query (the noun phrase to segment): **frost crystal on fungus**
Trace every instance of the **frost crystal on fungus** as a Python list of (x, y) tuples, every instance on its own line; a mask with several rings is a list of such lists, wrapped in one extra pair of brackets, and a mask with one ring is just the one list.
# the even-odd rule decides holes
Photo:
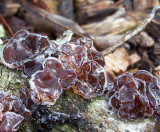
[(111, 106), (118, 110), (118, 116), (123, 119), (136, 119), (139, 117), (150, 117), (154, 115), (155, 116), (160, 116), (160, 83), (157, 77), (154, 76), (148, 72), (143, 70), (141, 70), (132, 74), (127, 72), (120, 76), (116, 78), (113, 85), (113, 89), (112, 89), (107, 93), (107, 97), (109, 100)]
[(74, 93), (78, 94), (87, 99), (103, 95), (105, 89), (107, 92), (107, 97), (111, 106), (118, 110), (118, 116), (122, 119), (136, 119), (139, 117), (143, 117), (160, 116), (160, 87), (159, 80), (148, 72), (143, 70), (132, 73), (127, 72), (116, 78), (113, 84), (109, 84), (114, 87), (107, 89), (107, 79), (105, 69), (105, 62), (103, 56), (98, 52), (91, 49), (93, 44), (92, 40), (86, 37), (67, 39), (64, 41), (57, 41), (49, 40), (48, 37), (29, 32), (25, 30), (20, 30), (11, 39), (6, 41), (2, 51), (1, 59), (4, 64), (10, 68), (15, 68), (24, 72), (29, 78), (30, 87), (32, 91), (22, 88), (19, 93), (19, 97), (17, 98), (1, 90), (0, 91), (0, 129), (6, 131), (16, 131), (18, 127), (26, 117), (30, 116), (30, 110), (36, 111), (35, 105), (41, 106), (46, 104), (53, 105), (65, 89), (73, 88)]
[(76, 78), (76, 73), (72, 70), (67, 70), (63, 67), (61, 62), (56, 58), (52, 57), (50, 57), (46, 59), (43, 65), (43, 70), (41, 71), (39, 71), (32, 75), (32, 77), (30, 81), (30, 86), (34, 93), (32, 97), (36, 102), (40, 102), (43, 104), (48, 104), (53, 105), (58, 98), (61, 94), (63, 92), (63, 88), (67, 88), (71, 86), (75, 82)]
[[(30, 76), (36, 71), (41, 69), (41, 67), (39, 63), (42, 63), (45, 59), (47, 57), (55, 54), (56, 52), (55, 50), (56, 44), (52, 41), (46, 36), (39, 35), (37, 34), (31, 33), (25, 30), (21, 30), (16, 33), (15, 34), (10, 40), (6, 40), (5, 43), (2, 54), (1, 59), (3, 63), (4, 64), (10, 68), (24, 69), (26, 74), (27, 74)], [(26, 67), (30, 69), (25, 70)]]
[(8, 93), (1, 90), (0, 91), (0, 131), (7, 132), (16, 131), (21, 123), (27, 118), (30, 116), (30, 110), (27, 109), (20, 99), (21, 98), (18, 98), (9, 94)]
[(105, 84), (106, 86), (107, 81), (106, 77), (106, 73), (104, 69), (105, 64), (103, 56), (98, 52), (91, 50), (91, 47), (93, 43), (91, 39), (84, 37), (85, 38), (81, 38), (75, 39), (67, 43), (60, 46), (59, 48), (61, 55), (60, 53), (59, 58), (62, 62), (64, 66), (68, 69), (73, 69), (76, 71), (77, 75), (77, 79), (75, 83), (76, 84), (72, 86), (74, 90), (74, 92), (82, 96), (87, 99), (102, 95), (103, 95), (104, 89)]
[(25, 74), (31, 77), (30, 82), (30, 86), (33, 91), (32, 98), (36, 103), (48, 104), (53, 105), (58, 98), (60, 96), (64, 89), (71, 87), (74, 89), (74, 92), (86, 98), (90, 98), (98, 96), (103, 95), (106, 83), (107, 85), (106, 73), (104, 69), (105, 64), (103, 56), (99, 52), (91, 50), (91, 47), (93, 44), (92, 40), (86, 37), (78, 38), (70, 40), (62, 44), (57, 44), (57, 42), (51, 40), (46, 36), (39, 35), (34, 33), (30, 33), (25, 30), (21, 30), (14, 35), (14, 37), (9, 40), (7, 40), (2, 52), (2, 62), (10, 68), (16, 68), (20, 70), (23, 70)]

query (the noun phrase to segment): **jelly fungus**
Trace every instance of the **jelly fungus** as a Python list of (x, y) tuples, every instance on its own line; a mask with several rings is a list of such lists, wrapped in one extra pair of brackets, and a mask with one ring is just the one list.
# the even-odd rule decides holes
[(26, 108), (32, 111), (34, 108), (35, 110), (35, 104), (31, 97), (32, 93), (28, 88), (22, 88), (19, 90), (19, 94), (18, 97), (25, 106)]
[(22, 70), (26, 68), (25, 73), (31, 76), (35, 71), (40, 70), (41, 66), (40, 63), (42, 63), (46, 57), (56, 54), (56, 44), (52, 41), (46, 36), (39, 35), (34, 33), (31, 33), (25, 30), (21, 30), (16, 33), (15, 34), (11, 39), (6, 41), (4, 47), (2, 51), (1, 59), (3, 63), (4, 64), (10, 68), (16, 68)]
[(53, 105), (55, 102), (59, 97), (64, 89), (68, 88), (75, 83), (76, 77), (77, 77), (75, 72), (74, 71), (69, 69), (65, 69), (62, 64), (61, 61), (56, 58), (52, 57), (50, 57), (46, 59), (43, 65), (43, 70), (37, 71), (34, 75), (33, 73), (32, 77), (30, 81), (29, 80), (31, 89), (34, 91), (34, 96), (32, 96), (34, 101), (36, 102), (40, 102), (43, 104), (48, 104)]
[(139, 117), (143, 117), (160, 116), (160, 84), (158, 78), (154, 76), (148, 72), (143, 70), (141, 70), (132, 74), (127, 72), (120, 76), (116, 78), (114, 82), (113, 87), (107, 94), (107, 98), (109, 99), (110, 105), (114, 108), (118, 110), (118, 116), (122, 119), (136, 119)]
[[(6, 41), (2, 51), (1, 59), (4, 64), (10, 68), (15, 68), (19, 70), (23, 70), (24, 73), (31, 78), (29, 82), (30, 86), (33, 91), (26, 89), (21, 89), (17, 98), (1, 90), (0, 91), (0, 131), (16, 131), (21, 123), (30, 116), (30, 110), (37, 115), (41, 115), (36, 118), (40, 121), (38, 123), (45, 127), (44, 129), (51, 130), (55, 121), (63, 122), (63, 118), (56, 118), (63, 116), (58, 113), (49, 112), (46, 108), (38, 110), (40, 106), (46, 104), (53, 105), (62, 93), (64, 89), (73, 88), (74, 93), (78, 94), (87, 99), (102, 95), (104, 94), (105, 87), (111, 85), (111, 88), (106, 89), (109, 102), (112, 107), (118, 110), (118, 116), (122, 119), (136, 119), (139, 117), (143, 117), (160, 116), (160, 85), (159, 80), (148, 72), (143, 70), (132, 73), (127, 72), (115, 79), (114, 83), (107, 84), (107, 80), (106, 73), (104, 69), (105, 63), (103, 56), (98, 52), (91, 49), (93, 44), (92, 40), (86, 37), (77, 38), (73, 39), (71, 35), (64, 34), (65, 40), (63, 37), (58, 39), (57, 41), (51, 40), (48, 37), (29, 32), (25, 30), (20, 30), (11, 39)], [(76, 118), (72, 118), (73, 122), (82, 117), (77, 115)], [(71, 120), (71, 117), (67, 115), (66, 120)]]
[(16, 131), (21, 123), (30, 116), (30, 110), (29, 110), (25, 107), (20, 99), (15, 97), (16, 96), (13, 96), (9, 94), (8, 93), (1, 90), (0, 91), (0, 131), (7, 132)]
[(105, 64), (104, 59), (100, 53), (95, 51), (91, 50), (91, 47), (93, 42), (89, 38), (83, 37), (85, 38), (79, 38), (71, 41), (60, 46), (59, 49), (60, 53), (59, 58), (62, 62), (65, 68), (75, 70), (77, 75), (77, 79), (75, 83), (72, 87), (73, 87), (74, 92), (88, 99), (89, 98), (95, 97), (103, 94), (105, 85), (106, 85), (107, 81), (106, 77), (106, 73), (104, 69)]
[(92, 40), (86, 37), (77, 38), (73, 39), (69, 36), (70, 39), (64, 39), (68, 41), (57, 41), (49, 40), (47, 36), (44, 36), (29, 32), (25, 30), (21, 30), (14, 35), (14, 37), (6, 41), (2, 53), (2, 62), (10, 68), (14, 68), (18, 69), (23, 70), (24, 74), (31, 78), (30, 83), (31, 89), (33, 90), (32, 99), (38, 103), (47, 104), (51, 104), (53, 105), (60, 95), (64, 89), (71, 87), (75, 90), (73, 91), (87, 99), (98, 96), (103, 95), (106, 84), (107, 84), (106, 73), (104, 69), (105, 63), (103, 56), (98, 52), (91, 49), (93, 44)]

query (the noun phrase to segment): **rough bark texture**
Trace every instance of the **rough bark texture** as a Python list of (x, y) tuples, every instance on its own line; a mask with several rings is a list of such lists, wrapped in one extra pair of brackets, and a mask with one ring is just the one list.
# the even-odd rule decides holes
[(15, 69), (10, 69), (5, 66), (2, 64), (0, 64), (0, 89), (4, 89), (2, 90), (7, 91), (13, 94), (13, 95), (17, 95), (20, 88), (23, 87), (27, 87), (28, 83), (27, 79), (22, 78), (21, 76), (21, 72), (19, 71), (13, 70)]

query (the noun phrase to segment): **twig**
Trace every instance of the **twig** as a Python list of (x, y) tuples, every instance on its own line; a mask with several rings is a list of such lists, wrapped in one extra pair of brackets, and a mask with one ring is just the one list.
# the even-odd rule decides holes
[(133, 31), (129, 32), (125, 35), (119, 40), (111, 47), (101, 52), (103, 56), (105, 56), (111, 53), (116, 49), (122, 45), (131, 38), (133, 37), (143, 30), (152, 20), (155, 16), (157, 10), (160, 9), (160, 6), (155, 6), (157, 7), (154, 7), (152, 11), (140, 25), (135, 29)]
[(8, 24), (1, 14), (0, 13), (0, 18), (5, 26), (8, 30), (11, 36), (11, 38), (14, 34), (13, 30), (12, 29)]

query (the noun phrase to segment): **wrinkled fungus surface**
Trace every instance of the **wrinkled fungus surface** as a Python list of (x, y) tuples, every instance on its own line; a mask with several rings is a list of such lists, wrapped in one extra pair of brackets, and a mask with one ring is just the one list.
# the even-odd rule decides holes
[(41, 102), (43, 104), (48, 104), (53, 105), (55, 102), (59, 97), (63, 91), (63, 89), (67, 88), (74, 84), (74, 83), (76, 79), (76, 74), (73, 70), (67, 69), (64, 68), (62, 64), (58, 59), (53, 57), (48, 57), (50, 58), (47, 58), (43, 65), (43, 70), (41, 70), (35, 73), (32, 77), (30, 81), (30, 86), (34, 93), (32, 97), (33, 97), (33, 100), (37, 102)]
[(65, 89), (71, 87), (74, 89), (74, 92), (82, 96), (87, 99), (90, 98), (102, 95), (104, 92), (104, 88), (106, 84), (107, 79), (106, 78), (106, 73), (104, 69), (105, 63), (103, 58), (101, 54), (95, 51), (91, 50), (91, 48), (93, 41), (88, 38), (78, 38), (61, 45), (57, 48), (59, 54), (58, 58), (52, 57), (48, 57), (43, 64), (42, 69), (44, 70), (39, 70), (39, 71), (32, 75), (30, 82), (31, 89), (35, 92), (34, 93), (32, 97), (34, 101), (39, 102), (43, 104), (48, 104), (53, 105), (55, 102), (59, 97), (63, 91), (63, 89)]
[(19, 90), (19, 94), (18, 97), (25, 106), (26, 108), (32, 111), (34, 108), (35, 110), (35, 104), (31, 97), (32, 93), (28, 88), (22, 88)]
[(29, 32), (25, 30), (20, 30), (9, 40), (5, 41), (5, 44), (3, 48), (1, 58), (3, 63), (10, 68), (15, 68), (19, 70), (23, 70), (23, 73), (29, 77), (30, 79), (29, 83), (32, 91), (26, 88), (20, 89), (18, 97), (15, 97), (1, 90), (0, 91), (0, 131), (16, 131), (21, 123), (31, 115), (33, 119), (37, 120), (37, 124), (40, 126), (39, 131), (49, 130), (50, 131), (55, 123), (59, 123), (72, 122), (78, 126), (86, 124), (86, 123), (80, 114), (76, 112), (70, 115), (51, 111), (45, 106), (41, 106), (46, 104), (53, 105), (65, 89), (72, 87), (74, 92), (75, 93), (80, 95), (87, 99), (102, 95), (103, 95), (106, 86), (107, 96), (111, 106), (118, 110), (118, 116), (122, 119), (136, 119), (139, 117), (143, 117), (160, 116), (160, 87), (159, 80), (154, 76), (148, 72), (143, 70), (132, 73), (127, 72), (115, 79), (114, 83), (107, 84), (106, 72), (104, 71), (105, 63), (103, 56), (98, 52), (91, 49), (93, 44), (92, 40), (86, 37), (70, 39), (62, 43), (58, 43), (59, 41), (48, 40), (50, 39), (48, 37)]
[(104, 86), (105, 86), (107, 82), (106, 75), (104, 68), (105, 64), (104, 59), (100, 53), (95, 51), (91, 50), (91, 47), (93, 42), (89, 38), (83, 37), (85, 38), (79, 38), (71, 41), (60, 46), (59, 49), (60, 53), (59, 58), (67, 69), (71, 69), (75, 70), (77, 75), (77, 79), (73, 87), (75, 93), (76, 93), (84, 97), (85, 98), (90, 98), (98, 96), (103, 94), (104, 90)]
[(118, 116), (122, 119), (136, 119), (139, 117), (149, 117), (158, 115), (159, 117), (160, 113), (160, 87), (159, 80), (154, 76), (148, 72), (143, 70), (141, 70), (132, 74), (127, 72), (120, 76), (115, 79), (113, 89), (112, 89), (108, 92), (107, 97), (109, 100), (111, 106), (118, 110)]
[(14, 68), (21, 69), (26, 68), (26, 70), (24, 70), (27, 75), (31, 76), (32, 73), (41, 69), (40, 63), (42, 63), (46, 57), (51, 56), (56, 54), (56, 44), (52, 41), (46, 36), (39, 35), (34, 33), (31, 33), (25, 30), (21, 30), (16, 33), (15, 34), (11, 39), (6, 41), (5, 44), (5, 45), (2, 51), (2, 55), (1, 58), (3, 63), (10, 68)]
[(86, 37), (76, 38), (66, 42), (62, 44), (58, 44), (58, 42), (51, 40), (46, 36), (39, 35), (34, 33), (31, 33), (25, 30), (21, 30), (16, 33), (11, 39), (6, 41), (2, 53), (2, 62), (10, 68), (14, 68), (18, 69), (23, 70), (24, 75), (31, 78), (30, 83), (31, 88), (33, 91), (32, 98), (38, 102), (45, 104), (54, 104), (58, 97), (59, 97), (63, 90), (72, 86), (74, 92), (88, 99), (94, 97), (98, 96), (103, 95), (106, 83), (107, 83), (106, 74), (104, 69), (105, 63), (103, 56), (98, 52), (91, 49), (93, 42), (92, 40)]
[(27, 109), (20, 99), (9, 94), (1, 90), (0, 91), (0, 131), (7, 132), (9, 132), (16, 131), (21, 123), (30, 116), (30, 110)]

